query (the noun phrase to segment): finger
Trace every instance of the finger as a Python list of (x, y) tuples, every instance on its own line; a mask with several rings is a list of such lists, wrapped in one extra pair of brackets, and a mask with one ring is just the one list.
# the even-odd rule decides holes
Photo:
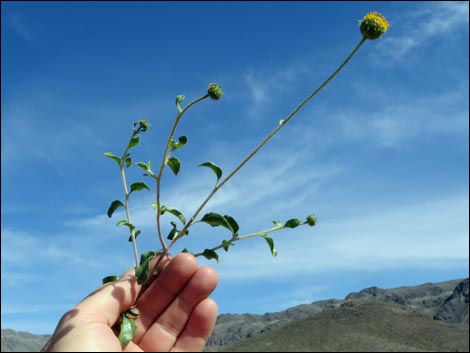
[(135, 342), (138, 342), (152, 324), (166, 309), (178, 295), (183, 288), (197, 271), (197, 261), (195, 257), (186, 253), (182, 253), (175, 256), (167, 267), (160, 275), (141, 296), (137, 303), (136, 310), (140, 315), (136, 322), (138, 326), (135, 337)]
[[(103, 322), (111, 328), (119, 318), (120, 314), (130, 308), (135, 302), (142, 288), (136, 281), (134, 268), (125, 271), (118, 281), (108, 283), (99, 288), (82, 301), (76, 308), (82, 319), (97, 322)], [(169, 255), (160, 262), (159, 269), (161, 270), (167, 265), (170, 260)], [(150, 264), (156, 265), (157, 257)]]
[(182, 351), (191, 352), (202, 351), (206, 343), (212, 332), (216, 322), (218, 310), (216, 302), (209, 298), (206, 298), (196, 306), (190, 316), (187, 324), (171, 351)]
[(210, 267), (202, 267), (197, 270), (190, 280), (168, 307), (156, 320), (149, 328), (140, 341), (140, 345), (142, 349), (152, 351), (167, 351), (172, 348), (183, 331), (191, 315), (199, 303), (208, 297), (214, 290), (218, 282), (218, 277), (216, 272)]
[(81, 318), (105, 323), (107, 326), (112, 327), (118, 319), (121, 313), (131, 307), (140, 291), (141, 286), (137, 284), (134, 268), (124, 272), (119, 280), (102, 286), (86, 298), (79, 304), (76, 307)]

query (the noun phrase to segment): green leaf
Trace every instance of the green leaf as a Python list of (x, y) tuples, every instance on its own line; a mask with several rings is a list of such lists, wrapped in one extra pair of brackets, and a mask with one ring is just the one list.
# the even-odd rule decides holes
[[(166, 212), (168, 212), (174, 215), (181, 221), (183, 225), (186, 224), (186, 219), (184, 215), (179, 211), (178, 210), (171, 207), (166, 206), (162, 205), (160, 208), (160, 214), (162, 215)], [(153, 208), (153, 203), (152, 206)], [(156, 205), (154, 208), (155, 209)]]
[(146, 189), (150, 191), (150, 189), (145, 183), (141, 182), (136, 182), (132, 184), (131, 183), (130, 189), (131, 189), (130, 193), (131, 193), (135, 191), (142, 191), (140, 190)]
[(105, 156), (110, 158), (114, 160), (118, 163), (119, 167), (121, 164), (121, 158), (118, 157), (109, 152), (105, 152), (107, 153), (104, 153)]
[(171, 169), (175, 175), (177, 175), (180, 169), (181, 164), (178, 158), (174, 157), (171, 157), (167, 162), (168, 165)]
[(273, 221), (274, 225), (275, 230), (276, 229), (280, 229), (283, 228), (283, 225), (281, 221)]
[(203, 253), (202, 254), (205, 258), (209, 260), (214, 259), (219, 263), (220, 262), (219, 255), (213, 250), (209, 249), (205, 249)]
[(122, 315), (122, 321), (119, 335), (118, 337), (121, 344), (122, 348), (126, 347), (132, 340), (135, 334), (137, 327), (137, 325), (134, 320), (129, 318), (123, 314)]
[[(137, 239), (138, 235), (142, 234), (141, 233), (141, 230), (138, 230), (134, 232), (134, 239)], [(128, 241), (131, 242), (132, 242), (132, 236), (129, 236)]]
[(274, 240), (272, 238), (265, 236), (262, 237), (266, 240), (266, 241), (269, 247), (271, 252), (274, 257), (277, 256), (277, 251), (274, 246)]
[(148, 251), (141, 254), (140, 263), (142, 263), (146, 261), (150, 261), (152, 259), (156, 256), (156, 252), (154, 251)]
[(131, 308), (127, 309), (124, 313), (125, 315), (129, 314), (135, 317), (140, 317), (140, 313), (137, 313), (131, 310)]
[(120, 279), (120, 276), (116, 275), (109, 275), (111, 276), (107, 276), (102, 279), (102, 284), (104, 284), (117, 281)]
[(147, 251), (149, 252), (146, 252), (141, 255), (140, 264), (135, 270), (135, 274), (138, 284), (142, 285), (145, 284), (148, 280), (150, 276), (150, 261), (156, 256), (156, 252), (152, 251)]
[(136, 165), (143, 169), (145, 171), (152, 175), (153, 173), (151, 169), (151, 161), (147, 162), (149, 163), (139, 162), (137, 162)]
[(186, 247), (180, 252), (184, 253), (188, 253), (192, 254), (194, 253), (190, 252)]
[(108, 217), (111, 218), (113, 213), (116, 212), (114, 211), (120, 207), (125, 207), (123, 203), (121, 201), (117, 200), (116, 200), (112, 202), (107, 212)]
[(130, 157), (128, 156), (125, 160), (126, 166), (127, 168), (131, 166), (132, 162)]
[(170, 149), (172, 152), (178, 149), (183, 147), (187, 142), (187, 140), (188, 140), (186, 136), (181, 136), (178, 138), (178, 142), (172, 139), (170, 143)]
[(169, 233), (167, 237), (168, 240), (173, 240), (178, 233), (178, 231), (176, 227), (176, 223), (175, 222), (171, 222), (173, 226), (172, 230)]
[(135, 227), (134, 225), (130, 223), (125, 220), (121, 220), (116, 223), (116, 226), (120, 226), (124, 225), (126, 226), (132, 231)]
[(176, 102), (175, 100), (176, 106), (177, 108), (180, 113), (182, 112), (182, 107), (181, 109), (180, 103), (185, 99), (185, 95), (177, 95), (176, 98)]
[(238, 233), (239, 227), (238, 223), (236, 222), (234, 218), (228, 215), (224, 215), (224, 217), (230, 225), (233, 231), (233, 234), (236, 235)]
[(300, 225), (303, 222), (299, 219), (291, 219), (287, 221), (284, 226), (286, 228), (294, 228)]
[(134, 147), (138, 145), (140, 141), (140, 137), (138, 136), (134, 136), (133, 138), (132, 136), (128, 144), (128, 148), (130, 148)]
[(204, 215), (204, 216), (200, 221), (208, 224), (212, 226), (213, 227), (221, 226), (226, 228), (230, 230), (234, 236), (235, 236), (239, 228), (237, 222), (230, 216), (225, 215), (225, 216), (215, 213), (208, 213)]
[(213, 163), (209, 161), (204, 163), (203, 163), (198, 166), (202, 166), (210, 168), (216, 175), (217, 177), (217, 182), (219, 181), (222, 176), (222, 172), (221, 168), (220, 168)]
[(230, 246), (234, 246), (236, 244), (232, 244), (234, 243), (226, 240), (223, 240), (222, 242), (222, 246), (225, 251), (228, 251)]

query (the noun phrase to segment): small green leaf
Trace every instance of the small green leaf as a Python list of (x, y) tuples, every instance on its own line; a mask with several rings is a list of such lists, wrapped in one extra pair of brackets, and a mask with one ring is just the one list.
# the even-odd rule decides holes
[(122, 315), (122, 321), (119, 335), (118, 337), (121, 344), (122, 348), (126, 347), (132, 340), (135, 334), (137, 327), (137, 325), (133, 319), (128, 318), (123, 313)]
[(269, 247), (271, 252), (274, 257), (277, 256), (277, 251), (274, 246), (274, 240), (272, 238), (265, 236), (262, 237), (266, 240), (266, 241)]
[(284, 226), (286, 228), (294, 228), (300, 225), (303, 222), (299, 219), (291, 219), (287, 221)]
[(167, 162), (168, 165), (171, 169), (175, 175), (177, 175), (180, 169), (181, 164), (178, 158), (174, 157), (171, 157)]
[(140, 190), (146, 189), (150, 191), (150, 189), (145, 183), (141, 182), (136, 182), (132, 184), (131, 183), (130, 189), (131, 189), (130, 193), (131, 193), (135, 191), (142, 191)]
[(185, 99), (185, 95), (177, 95), (176, 98), (176, 102), (175, 100), (176, 106), (177, 108), (180, 113), (182, 112), (182, 107), (181, 109), (180, 103)]
[(167, 237), (168, 240), (173, 240), (176, 235), (177, 235), (178, 231), (176, 227), (176, 223), (174, 222), (170, 222), (172, 226), (173, 226), (171, 231), (170, 232)]
[(137, 162), (136, 165), (143, 169), (145, 171), (149, 173), (149, 174), (153, 174), (152, 170), (151, 169), (151, 161), (147, 162), (149, 163), (139, 162)]
[(124, 207), (124, 205), (121, 201), (117, 200), (116, 200), (112, 202), (107, 212), (108, 217), (111, 218), (113, 213), (116, 212), (114, 211), (120, 207)]
[(274, 225), (275, 230), (276, 229), (280, 229), (283, 228), (283, 225), (281, 221), (273, 221)]
[(217, 177), (217, 182), (219, 181), (222, 176), (222, 169), (217, 166), (213, 163), (209, 161), (204, 163), (203, 163), (198, 166), (202, 166), (210, 168), (216, 175)]
[[(171, 207), (166, 206), (162, 205), (160, 208), (160, 214), (162, 215), (166, 212), (168, 212), (176, 216), (183, 224), (183, 225), (186, 224), (186, 219), (184, 215), (179, 211), (178, 210)], [(156, 208), (156, 202), (155, 202), (155, 208), (153, 203), (152, 206), (155, 210)]]
[(130, 223), (125, 220), (121, 220), (116, 223), (116, 226), (120, 226), (124, 225), (128, 227), (131, 231), (136, 228), (135, 227), (134, 225)]
[(131, 137), (130, 142), (129, 140), (128, 148), (130, 148), (134, 147), (138, 145), (140, 141), (140, 137), (138, 136), (133, 136), (135, 137)]
[(223, 240), (222, 242), (222, 246), (225, 251), (228, 251), (230, 246), (234, 246), (236, 244), (232, 244), (234, 243), (226, 240)]
[(233, 234), (236, 235), (237, 235), (238, 229), (239, 231), (239, 226), (237, 222), (236, 222), (234, 218), (228, 215), (224, 215), (224, 217), (230, 225), (233, 231)]
[(213, 250), (209, 249), (205, 249), (203, 253), (202, 254), (205, 258), (209, 260), (214, 259), (219, 263), (220, 259), (219, 260), (219, 255)]
[(172, 139), (170, 143), (170, 149), (172, 152), (178, 149), (184, 147), (182, 146), (186, 145), (187, 141), (188, 140), (186, 136), (181, 136), (178, 138), (178, 142)]
[(204, 216), (200, 221), (208, 224), (212, 226), (213, 227), (221, 226), (226, 228), (230, 230), (234, 236), (235, 236), (239, 228), (237, 222), (230, 216), (223, 216), (219, 214), (215, 213), (208, 213), (204, 215)]
[(120, 276), (116, 275), (109, 275), (111, 276), (107, 276), (102, 279), (102, 284), (104, 284), (117, 281), (120, 279)]
[(125, 315), (129, 314), (135, 317), (140, 317), (140, 313), (137, 313), (131, 310), (131, 308), (127, 309), (124, 313)]
[(192, 254), (194, 253), (190, 252), (186, 247), (180, 252), (184, 253), (188, 253)]
[(104, 153), (105, 156), (110, 158), (114, 160), (118, 163), (119, 167), (121, 164), (121, 158), (118, 157), (109, 152), (105, 152), (107, 153)]
[[(134, 232), (134, 239), (137, 239), (138, 235), (142, 234), (141, 233), (141, 230), (138, 230)], [(128, 241), (131, 242), (132, 242), (132, 236), (129, 236)]]
[(128, 156), (125, 160), (126, 166), (127, 168), (131, 166), (132, 162), (131, 158)]
[(154, 251), (148, 251), (143, 253), (142, 252), (140, 262), (150, 261), (152, 259), (156, 256), (156, 252)]
[(156, 252), (152, 251), (147, 251), (149, 252), (146, 252), (141, 255), (140, 264), (135, 270), (135, 274), (138, 284), (142, 285), (145, 284), (148, 280), (150, 276), (150, 261), (156, 256)]

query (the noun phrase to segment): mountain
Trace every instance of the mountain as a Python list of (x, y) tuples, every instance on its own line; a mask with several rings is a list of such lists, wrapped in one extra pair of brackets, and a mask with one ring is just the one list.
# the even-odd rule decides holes
[(310, 304), (297, 306), (280, 312), (261, 315), (245, 314), (225, 314), (218, 317), (216, 326), (206, 346), (206, 350), (217, 350), (235, 343), (284, 326), (295, 320), (310, 317), (325, 311), (335, 310), (351, 303), (373, 303), (391, 306), (430, 319), (434, 319), (449, 323), (468, 324), (468, 308), (469, 304), (468, 279), (463, 280), (459, 279), (437, 283), (428, 283), (416, 286), (406, 286), (389, 289), (383, 289), (376, 287), (367, 288), (357, 292), (351, 293), (342, 300), (334, 299), (314, 302)]
[(1, 352), (39, 352), (44, 345), (50, 337), (49, 335), (35, 335), (30, 333), (24, 332), (20, 332), (9, 329), (1, 329)]
[(231, 346), (225, 347), (220, 351), (235, 352), (371, 352), (404, 352), (423, 351), (446, 352), (469, 352), (469, 326), (448, 324), (441, 321), (437, 321), (402, 309), (395, 305), (375, 302), (357, 302), (349, 301), (338, 308), (324, 311), (306, 318), (294, 320), (282, 327), (276, 329), (239, 342)]
[[(313, 351), (463, 351), (468, 351), (469, 297), (469, 278), (462, 280), (457, 280), (388, 289), (372, 287), (351, 293), (341, 300), (333, 299), (319, 301), (290, 308), (284, 311), (260, 315), (250, 314), (219, 314), (215, 328), (206, 346), (206, 351)], [(1, 329), (1, 352), (28, 352), (39, 351), (50, 336), (46, 335), (38, 335)]]

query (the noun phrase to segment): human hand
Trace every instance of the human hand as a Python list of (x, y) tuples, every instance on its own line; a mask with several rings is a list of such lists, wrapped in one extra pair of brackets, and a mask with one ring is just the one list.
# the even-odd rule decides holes
[[(168, 257), (160, 265), (161, 274), (144, 291), (137, 283), (133, 269), (126, 271), (118, 281), (106, 284), (91, 294), (75, 307), (63, 315), (53, 335), (42, 351), (52, 352), (57, 351), (121, 351), (130, 352), (153, 351), (201, 351), (213, 330), (217, 316), (217, 304), (208, 297), (218, 284), (218, 275), (211, 267), (198, 267), (196, 257), (186, 253), (180, 253), (172, 259)], [(141, 314), (136, 320), (137, 328), (134, 338), (125, 348), (121, 347), (118, 337), (120, 314), (131, 307), (132, 311)]]

